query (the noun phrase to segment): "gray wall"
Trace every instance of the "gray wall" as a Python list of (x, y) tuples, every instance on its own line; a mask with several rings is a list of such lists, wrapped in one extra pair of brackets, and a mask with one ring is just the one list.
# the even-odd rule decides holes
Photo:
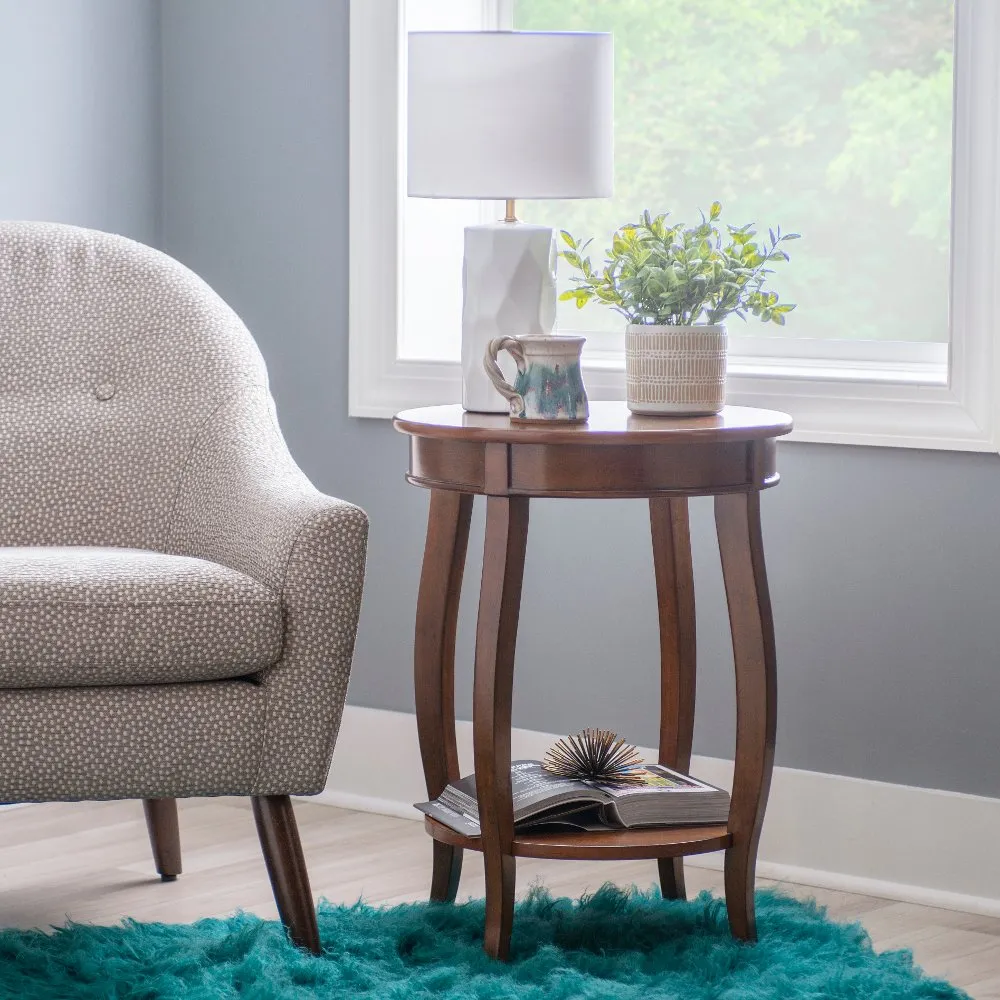
[[(368, 581), (350, 700), (355, 704), (411, 711), (410, 649), (427, 495), (403, 483), (406, 444), (386, 422), (347, 418), (347, 161), (348, 15), (345, 1), (166, 0), (163, 12), (164, 90), (164, 247), (204, 275), (243, 314), (267, 357), (283, 426), (298, 461), (321, 487), (362, 504), (373, 518)], [(1000, 524), (1000, 460), (991, 456), (786, 444), (781, 449), (782, 484), (764, 500), (766, 541), (777, 626), (780, 680), (778, 762), (784, 765), (1000, 796), (1000, 668)], [(516, 683), (515, 721), (518, 726), (559, 732), (594, 723), (612, 725), (641, 743), (656, 741), (656, 626), (646, 513), (640, 502), (546, 501), (533, 507)], [(710, 504), (699, 500), (693, 510), (701, 660), (696, 750), (719, 756), (732, 755), (732, 668)], [(460, 709), (469, 718), (472, 624), (478, 561), (470, 559), (460, 640)], [(569, 574), (578, 574), (573, 598), (560, 597)]]
[(145, 242), (156, 243), (159, 235), (159, 53), (158, 4), (153, 0), (0, 0), (0, 217), (59, 221), (119, 232)]
[[(164, 0), (162, 7), (162, 245), (210, 281), (246, 319), (267, 357), (284, 430), (301, 465), (321, 487), (362, 504), (372, 516), (368, 585), (350, 699), (354, 704), (411, 710), (410, 646), (427, 495), (403, 483), (406, 443), (384, 422), (347, 418), (347, 0)], [(790, 444), (780, 450), (784, 483), (764, 497), (765, 532), (777, 626), (780, 677), (778, 759), (784, 765), (1000, 796), (999, 669), (1000, 459), (984, 456)], [(655, 741), (656, 632), (645, 510), (640, 502), (546, 502), (534, 506), (519, 650), (515, 723), (529, 728), (563, 731), (594, 722), (614, 726), (643, 744)], [(149, 11), (132, 0), (88, 0), (87, 11), (101, 11), (118, 42), (94, 40), (104, 54), (90, 62), (77, 49), (83, 25), (77, 17), (73, 44), (63, 18), (46, 26), (36, 6), (0, 0), (0, 33), (12, 24), (26, 31), (20, 57), (45, 99), (31, 98), (32, 116), (4, 95), (3, 121), (13, 117), (20, 143), (37, 127), (57, 146), (60, 122), (75, 116), (68, 82), (86, 69), (94, 81), (93, 132), (116, 137), (129, 155), (82, 178), (33, 151), (17, 153), (17, 174), (0, 182), (0, 214), (37, 214), (125, 229), (139, 235), (154, 228), (146, 213), (155, 169), (144, 157), (156, 144), (138, 110), (156, 90), (156, 79), (134, 82), (140, 97), (97, 88), (97, 80), (132, 78), (123, 68), (148, 39)], [(732, 669), (709, 503), (693, 504), (701, 660), (697, 751), (722, 756), (732, 754)], [(474, 588), (480, 565), (472, 555), (461, 628), (460, 709), (468, 718)], [(558, 597), (570, 573), (580, 576), (573, 599)], [(112, 167), (122, 181), (110, 195), (103, 176)], [(65, 0), (58, 8), (72, 20), (80, 8)], [(111, 113), (105, 100), (133, 109)], [(0, 65), (0, 82), (17, 81)]]

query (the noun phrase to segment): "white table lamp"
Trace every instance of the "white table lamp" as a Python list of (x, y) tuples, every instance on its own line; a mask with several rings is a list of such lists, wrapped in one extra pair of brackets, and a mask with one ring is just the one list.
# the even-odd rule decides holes
[(554, 324), (556, 305), (556, 249), (551, 228), (518, 222), (514, 200), (610, 197), (613, 177), (613, 46), (610, 34), (505, 32), (417, 32), (409, 34), (407, 147), (409, 196), (506, 201), (504, 220), (465, 228), (462, 350), (463, 406), (469, 411), (507, 413), (509, 407), (486, 376), (482, 360), (488, 342), (495, 337), (550, 333)]

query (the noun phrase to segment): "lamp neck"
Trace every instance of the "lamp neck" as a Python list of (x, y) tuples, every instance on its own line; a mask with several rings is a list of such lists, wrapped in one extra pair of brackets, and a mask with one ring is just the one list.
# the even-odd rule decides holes
[(515, 213), (515, 199), (510, 198), (505, 200), (505, 216), (503, 220), (506, 223), (516, 223), (518, 220)]

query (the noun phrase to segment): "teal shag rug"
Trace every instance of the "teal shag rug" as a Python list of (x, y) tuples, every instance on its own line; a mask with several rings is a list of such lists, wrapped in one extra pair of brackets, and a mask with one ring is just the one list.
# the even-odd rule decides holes
[(414, 904), (385, 908), (320, 904), (319, 925), (326, 952), (318, 959), (292, 948), (279, 924), (244, 915), (183, 925), (149, 924), (127, 921), (114, 928), (72, 924), (53, 933), (8, 930), (0, 933), (0, 996), (32, 1000), (157, 1000), (161, 998), (267, 1000), (337, 997), (472, 1000), (610, 998), (617, 1000), (836, 1000), (955, 1000), (968, 996), (950, 984), (924, 976), (905, 950), (876, 955), (862, 926), (833, 924), (820, 907), (765, 890), (757, 895), (759, 942), (751, 946), (730, 939), (724, 903), (704, 892), (692, 902), (662, 900), (657, 889), (646, 893), (607, 886), (577, 902), (536, 890), (517, 906), (509, 965), (489, 960), (480, 949), (485, 906), (481, 900), (458, 905)]

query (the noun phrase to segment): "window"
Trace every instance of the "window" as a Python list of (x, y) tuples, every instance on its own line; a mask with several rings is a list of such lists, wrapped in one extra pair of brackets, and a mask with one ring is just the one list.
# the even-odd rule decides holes
[[(406, 30), (492, 28), (613, 31), (616, 45), (616, 194), (612, 200), (521, 203), (520, 217), (595, 238), (591, 248), (598, 259), (614, 227), (649, 208), (688, 222), (717, 198), (724, 204), (723, 222), (774, 224), (803, 233), (786, 268), (773, 277), (782, 298), (799, 304), (785, 328), (730, 319), (730, 401), (789, 410), (796, 419), (798, 439), (977, 450), (994, 450), (993, 342), (996, 329), (994, 233), (999, 225), (1000, 6), (990, 1), (917, 0), (585, 0), (370, 0), (352, 5), (352, 414), (381, 417), (402, 406), (457, 400), (460, 335), (462, 228), (497, 215), (496, 205), (407, 199), (400, 157), (406, 139), (399, 92)], [(616, 313), (562, 303), (557, 327), (587, 335), (585, 378), (592, 398), (622, 397), (623, 321)], [(356, 308), (375, 294), (388, 298), (375, 311)], [(568, 286), (571, 270), (561, 262), (560, 283)], [(396, 253), (385, 254), (386, 233)]]

